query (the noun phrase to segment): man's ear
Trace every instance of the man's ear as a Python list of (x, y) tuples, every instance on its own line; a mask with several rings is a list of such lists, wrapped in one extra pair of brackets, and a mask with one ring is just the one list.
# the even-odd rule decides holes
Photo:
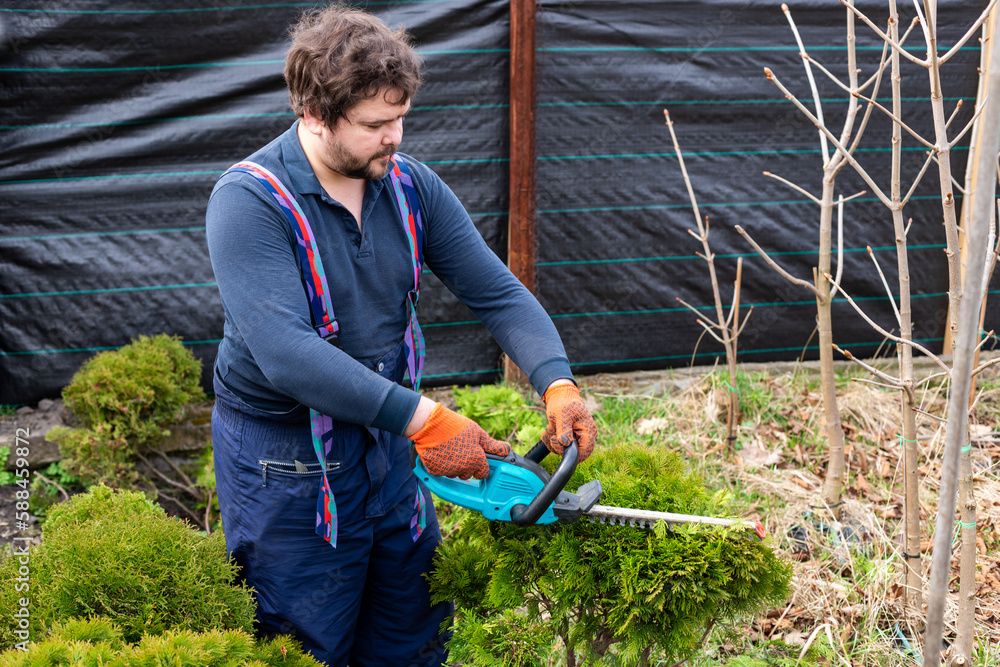
[(314, 113), (313, 109), (307, 108), (303, 112), (301, 123), (310, 133), (318, 136), (322, 135), (326, 125), (320, 117)]

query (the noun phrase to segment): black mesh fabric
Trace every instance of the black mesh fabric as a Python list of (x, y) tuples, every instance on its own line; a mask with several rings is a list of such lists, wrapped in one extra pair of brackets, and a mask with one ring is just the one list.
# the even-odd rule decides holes
[[(721, 352), (677, 301), (678, 296), (712, 314), (711, 287), (699, 243), (686, 232), (695, 223), (662, 114), (669, 107), (703, 215), (711, 217), (711, 241), (725, 301), (730, 297), (737, 256), (745, 258), (741, 303), (755, 308), (739, 347), (748, 362), (816, 356), (812, 294), (772, 272), (732, 229), (740, 223), (793, 274), (809, 279), (816, 255), (819, 212), (804, 196), (761, 174), (770, 170), (818, 194), (822, 161), (816, 129), (762, 75), (766, 65), (805, 103), (812, 98), (793, 36), (778, 3), (722, 1), (675, 2), (582, 0), (540, 3), (538, 16), (537, 217), (538, 296), (555, 320), (576, 372), (620, 371), (709, 362)], [(222, 333), (222, 313), (204, 239), (204, 210), (218, 174), (287, 128), (292, 121), (281, 74), (288, 28), (312, 4), (186, 0), (162, 4), (76, 0), (57, 3), (24, 0), (0, 10), (0, 212), (0, 403), (18, 405), (56, 396), (82, 362), (100, 350), (117, 348), (138, 335), (179, 334), (209, 369)], [(493, 250), (505, 258), (507, 239), (509, 5), (499, 0), (417, 0), (364, 4), (391, 25), (406, 25), (425, 58), (427, 79), (408, 118), (403, 150), (432, 166), (457, 193)], [(483, 326), (429, 272), (424, 274), (420, 314), (427, 341), (426, 385), (495, 381), (501, 352)], [(945, 327), (947, 276), (936, 170), (932, 168), (907, 208), (915, 337), (939, 350)], [(844, 288), (883, 326), (894, 328), (893, 312), (865, 247), (872, 246), (891, 285), (896, 279), (893, 231), (887, 210), (868, 193), (845, 207)], [(833, 72), (845, 75), (844, 9), (833, 2), (790, 2), (807, 49)], [(963, 100), (952, 133), (972, 118), (980, 52), (975, 40), (945, 66), (946, 112)], [(888, 192), (890, 123), (876, 111), (855, 155)], [(905, 62), (903, 81), (905, 122), (930, 138), (931, 112), (926, 71)], [(836, 341), (860, 355), (875, 353), (882, 339), (839, 297), (834, 305)], [(983, 7), (978, 3), (943, 3), (940, 13), (941, 48), (954, 43)], [(827, 121), (839, 134), (848, 95), (816, 72)], [(874, 72), (882, 49), (872, 30), (858, 24), (858, 57), (863, 79)], [(904, 135), (904, 189), (925, 161), (925, 147)], [(867, 188), (849, 167), (837, 180), (837, 193), (847, 196)], [(961, 183), (968, 154), (966, 139), (952, 152), (952, 168)], [(886, 19), (877, 3), (860, 3), (880, 26)], [(925, 50), (918, 29), (907, 42), (918, 56)], [(1000, 325), (1000, 310), (991, 308), (985, 329)]]

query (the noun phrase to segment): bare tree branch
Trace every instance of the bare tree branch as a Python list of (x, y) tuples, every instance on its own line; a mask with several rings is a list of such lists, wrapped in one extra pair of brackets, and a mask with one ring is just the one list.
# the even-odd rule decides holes
[(151, 448), (151, 450), (160, 456), (178, 475), (185, 484), (190, 488), (196, 486), (194, 482), (161, 450), (157, 448)]
[[(867, 105), (857, 132), (850, 146), (850, 151), (852, 155), (856, 150), (865, 131), (873, 109), (871, 104)], [(890, 61), (886, 61), (887, 45), (883, 43), (883, 50), (880, 59), (879, 69), (874, 78), (875, 85), (873, 86), (872, 99), (877, 98), (881, 84), (881, 78), (885, 67)], [(861, 86), (858, 91), (862, 90), (867, 86)]]
[[(981, 397), (987, 388), (981, 387), (973, 400), (970, 405), (968, 412), (971, 417)], [(970, 445), (972, 439), (970, 436)]]
[(934, 380), (943, 377), (950, 377), (950, 372), (939, 372), (926, 377), (915, 384), (914, 387), (917, 388)]
[[(803, 59), (808, 82), (812, 93), (817, 116), (821, 125), (825, 124), (824, 119), (821, 100), (807, 55), (800, 35), (787, 5), (783, 3), (781, 7), (788, 21), (798, 46), (800, 55)], [(825, 136), (820, 132), (821, 153), (823, 158), (823, 165), (829, 164), (830, 159), (829, 150)]]
[(709, 326), (718, 327), (719, 325), (706, 316), (693, 306), (682, 299), (676, 296), (676, 300), (689, 309), (696, 315), (700, 318), (704, 320)]
[(927, 155), (928, 156), (906, 195), (901, 202), (901, 207), (906, 205), (916, 189), (919, 183), (922, 179), (931, 163), (933, 162), (934, 153), (928, 150)]
[(743, 320), (743, 323), (739, 327), (739, 329), (734, 332), (734, 338), (738, 337), (743, 331), (748, 322), (749, 318), (753, 311), (755, 306), (750, 306), (748, 311)]
[(826, 134), (829, 140), (845, 155), (845, 159), (851, 164), (862, 178), (869, 186), (874, 194), (887, 206), (891, 206), (891, 201), (882, 191), (867, 172), (854, 158), (846, 148), (842, 146), (839, 140), (824, 126), (819, 124), (818, 119), (783, 85), (769, 68), (765, 68), (765, 73), (769, 81), (772, 81), (793, 104)]
[(763, 174), (765, 177), (772, 178), (803, 194), (816, 204), (821, 206), (821, 200), (803, 188), (787, 180), (782, 177), (764, 170)]
[(981, 103), (974, 113), (972, 118), (970, 120), (957, 136), (949, 144), (949, 148), (951, 148), (958, 144), (968, 131), (972, 129), (973, 125), (977, 121), (985, 107), (986, 100), (988, 100), (989, 95), (986, 95)]
[(913, 406), (911, 408), (913, 412), (917, 413), (942, 423), (946, 423), (947, 419), (938, 416)]
[(35, 471), (34, 476), (42, 480), (43, 482), (53, 486), (61, 493), (65, 500), (69, 500), (70, 496), (66, 489), (58, 483), (53, 480), (51, 480), (42, 474), (41, 472)]
[(884, 372), (879, 370), (873, 366), (862, 361), (856, 357), (849, 351), (845, 350), (834, 344), (833, 348), (847, 359), (859, 365), (869, 372), (895, 388), (900, 389), (904, 388), (903, 382), (898, 378), (889, 375)]
[(951, 57), (961, 49), (964, 45), (981, 26), (985, 21), (997, 0), (991, 0), (981, 15), (962, 38), (943, 56), (939, 60), (939, 64), (943, 64), (948, 61)]
[[(815, 66), (831, 80), (835, 84), (844, 91), (849, 94), (854, 94), (850, 87), (844, 84), (836, 75), (832, 73), (822, 64), (806, 53), (800, 52), (800, 56), (809, 63)], [(869, 83), (875, 80), (877, 74), (872, 76)]]
[[(837, 269), (836, 278), (838, 282), (841, 280), (844, 265), (843, 258), (843, 251), (844, 247), (843, 240), (843, 229), (844, 207), (845, 198), (841, 195), (838, 199), (838, 215), (837, 238), (838, 247), (837, 258)], [(838, 288), (834, 287), (831, 290), (830, 297), (831, 301), (835, 296)]]
[[(901, 344), (908, 345), (926, 355), (936, 363), (944, 370), (949, 370), (948, 366), (937, 356), (924, 347), (914, 341), (901, 338), (890, 333), (871, 319), (855, 302), (846, 291), (841, 288), (841, 292), (848, 302), (863, 319), (879, 333), (885, 337)], [(826, 273), (827, 280), (833, 283), (833, 277)]]
[(136, 452), (136, 456), (146, 464), (148, 468), (162, 480), (173, 487), (180, 489), (188, 493), (192, 493), (190, 488), (170, 478), (159, 470), (146, 458), (140, 453)]
[(892, 385), (876, 382), (872, 380), (865, 378), (852, 378), (851, 381), (861, 383), (872, 385), (877, 387), (894, 391), (899, 391), (902, 387), (899, 385)]
[(981, 364), (972, 371), (972, 376), (976, 375), (984, 370), (989, 367), (1000, 363), (1000, 357), (998, 357)]
[(792, 283), (806, 288), (813, 292), (818, 299), (820, 294), (815, 285), (799, 278), (794, 277), (774, 261), (749, 235), (741, 226), (737, 225), (734, 227), (738, 233), (746, 239), (754, 249), (770, 266), (787, 280)]
[(847, 197), (843, 197), (843, 202), (845, 203), (865, 195), (868, 192), (865, 190), (863, 190)]
[(177, 506), (181, 508), (194, 522), (197, 526), (202, 527), (201, 518), (196, 515), (182, 502), (178, 499), (157, 488), (156, 491), (158, 495), (173, 502)]
[[(875, 82), (880, 80), (883, 70), (890, 62), (884, 57), (888, 48), (888, 43), (883, 43), (883, 54), (880, 60), (879, 70), (874, 74), (863, 84), (858, 87), (859, 92), (864, 90)], [(900, 45), (904, 45), (910, 33), (919, 22), (918, 18), (914, 17), (906, 31), (899, 41)], [(873, 94), (873, 97), (877, 97), (877, 94)], [(875, 85), (876, 91), (879, 86)]]
[[(696, 320), (697, 323), (704, 328), (707, 333), (713, 338), (721, 344), (725, 345), (725, 341), (719, 336), (711, 330), (710, 326), (701, 320)], [(716, 327), (719, 325), (711, 325)]]
[(925, 42), (930, 42), (929, 25), (925, 17), (923, 9), (919, 0), (911, 0), (916, 13), (915, 19), (921, 26), (923, 35), (925, 39)]
[(874, 100), (864, 96), (856, 92), (854, 96), (867, 102), (877, 108), (926, 147), (932, 150), (937, 150), (934, 144), (926, 140), (915, 131), (898, 118), (889, 110)]
[[(951, 180), (952, 186), (962, 194), (966, 194), (963, 186), (958, 183), (957, 179), (951, 174)], [(938, 155), (932, 153), (931, 157), (934, 162), (940, 165), (939, 159)]]
[[(702, 221), (696, 199), (690, 179), (688, 175), (681, 151), (673, 129), (673, 124), (670, 118), (668, 110), (664, 108), (665, 123), (669, 130), (682, 172), (683, 177), (685, 184), (691, 203), (697, 227), (704, 237), (705, 231), (702, 227)], [(703, 237), (696, 237), (701, 240)]]
[[(897, 324), (902, 328), (902, 322), (900, 313), (896, 305), (894, 297), (887, 283), (886, 279), (878, 261), (874, 254), (870, 245), (866, 247), (868, 254), (874, 263), (891, 304), (894, 313), (897, 320)], [(839, 275), (837, 279), (839, 282)]]
[[(730, 337), (734, 361), (737, 353), (739, 333), (742, 329), (739, 319), (740, 301), (740, 295), (742, 280), (743, 259), (741, 256), (737, 261), (736, 276), (734, 282), (734, 291), (729, 313), (724, 328), (730, 329)], [(745, 326), (746, 320), (744, 319), (743, 325)], [(748, 318), (752, 309), (747, 315)]]
[[(859, 10), (846, 2), (846, 0), (839, 0), (843, 4), (867, 25), (885, 42), (904, 57), (916, 64), (927, 69), (928, 65), (926, 61), (917, 58), (908, 52), (899, 44), (891, 39), (886, 33), (881, 30), (872, 22)], [(894, 20), (890, 18), (890, 21)]]

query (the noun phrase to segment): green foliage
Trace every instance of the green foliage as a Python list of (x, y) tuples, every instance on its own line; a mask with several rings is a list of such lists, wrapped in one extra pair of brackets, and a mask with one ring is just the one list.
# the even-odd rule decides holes
[[(31, 603), (30, 628), (33, 637), (41, 637), (56, 620), (102, 616), (112, 620), (121, 630), (123, 640), (135, 643), (145, 634), (160, 634), (170, 629), (201, 631), (215, 628), (251, 631), (255, 605), (249, 589), (235, 585), (236, 565), (228, 561), (222, 533), (207, 535), (191, 530), (182, 520), (172, 518), (138, 492), (116, 491), (97, 485), (90, 490), (52, 508), (43, 530), (43, 543), (30, 551), (30, 591), (17, 591), (18, 559), (10, 556), (0, 564), (0, 615), (8, 619), (18, 608), (18, 598), (28, 595)], [(10, 623), (0, 625), (0, 647), (9, 648), (17, 641)]]
[(106, 423), (111, 425), (115, 434), (132, 441), (142, 443), (153, 442), (161, 438), (163, 427), (180, 418), (184, 405), (206, 399), (200, 387), (201, 364), (181, 343), (179, 337), (162, 335), (152, 337), (143, 336), (118, 350), (102, 352), (85, 363), (63, 391), (63, 398), (76, 415), (88, 426)]
[(99, 423), (92, 427), (83, 429), (78, 428), (56, 427), (50, 430), (47, 437), (58, 444), (62, 457), (61, 464), (63, 469), (87, 484), (104, 484), (113, 488), (131, 488), (139, 478), (132, 462), (136, 449), (123, 437), (116, 434), (112, 425), (107, 423)]
[(216, 481), (214, 463), (214, 452), (213, 447), (211, 442), (199, 458), (199, 471), (196, 476), (195, 481), (196, 487), (204, 492), (204, 499), (198, 503), (197, 507), (203, 514), (210, 503), (211, 505), (209, 515), (212, 519), (208, 528), (212, 531), (221, 530), (221, 514), (216, 493)]
[[(540, 643), (536, 655), (558, 638), (565, 650), (602, 664), (636, 665), (647, 652), (673, 661), (693, 654), (708, 623), (758, 613), (787, 598), (792, 568), (743, 528), (717, 529), (699, 525), (680, 525), (671, 530), (661, 523), (653, 531), (581, 522), (524, 528), (470, 514), (450, 539), (439, 547), (431, 582), (434, 600), (455, 600), (457, 620), (451, 646), (451, 659), (500, 666), (543, 664), (525, 661), (507, 644), (529, 627)], [(600, 449), (578, 469), (567, 487), (571, 490), (592, 479), (599, 479), (604, 489), (601, 504), (691, 514), (723, 516), (729, 513), (725, 494), (710, 494), (698, 476), (689, 472), (678, 455), (632, 443)]]
[(524, 615), (512, 609), (507, 609), (493, 618), (484, 618), (471, 613), (463, 618), (463, 630), (449, 646), (452, 660), (461, 655), (470, 664), (479, 667), (543, 667), (548, 664), (547, 655), (551, 650), (554, 638), (548, 625), (532, 622)]
[(72, 620), (55, 626), (50, 636), (39, 642), (30, 644), (27, 652), (10, 649), (0, 655), (0, 667), (55, 667), (64, 665), (68, 667), (164, 667), (168, 666), (241, 667), (317, 667), (321, 664), (304, 652), (296, 641), (288, 637), (278, 637), (272, 640), (256, 641), (247, 632), (240, 630), (209, 630), (202, 632), (187, 630), (170, 630), (160, 635), (146, 635), (137, 643), (127, 643), (121, 628), (104, 618), (97, 617), (86, 620)]
[(0, 448), (0, 486), (14, 483), (18, 479), (15, 473), (1, 468), (6, 465), (10, 456), (10, 446), (4, 446)]
[(32, 476), (31, 489), (29, 500), (29, 511), (36, 517), (43, 518), (48, 515), (49, 508), (63, 499), (57, 484), (69, 492), (84, 491), (83, 487), (78, 477), (67, 472), (64, 467), (62, 461), (55, 461), (42, 471), (40, 475), (36, 474)]
[(186, 404), (207, 400), (200, 386), (201, 365), (175, 336), (159, 335), (154, 337), (143, 336), (118, 350), (102, 352), (85, 363), (63, 391), (63, 399), (85, 426), (81, 429), (58, 428), (49, 435), (59, 443), (68, 471), (90, 484), (102, 482), (110, 486), (130, 486), (136, 479), (130, 468), (130, 461), (141, 448), (155, 446), (168, 432), (166, 427), (179, 419)]
[(491, 437), (528, 446), (534, 445), (539, 439), (546, 425), (545, 417), (513, 386), (502, 385), (485, 385), (477, 390), (454, 388), (454, 399), (460, 413), (478, 423)]

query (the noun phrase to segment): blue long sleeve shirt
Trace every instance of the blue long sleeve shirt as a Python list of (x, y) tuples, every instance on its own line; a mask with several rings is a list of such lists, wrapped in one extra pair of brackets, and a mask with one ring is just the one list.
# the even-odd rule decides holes
[[(365, 365), (400, 345), (408, 320), (406, 293), (414, 287), (410, 246), (387, 177), (366, 183), (360, 229), (353, 215), (324, 191), (312, 169), (297, 138), (297, 124), (247, 159), (266, 167), (294, 193), (313, 230), (328, 282), (332, 306), (340, 325), (339, 349), (320, 338), (313, 327), (293, 230), (270, 193), (251, 175), (234, 171), (220, 178), (212, 193), (206, 215), (208, 247), (224, 310), (224, 338), (217, 353), (216, 372), (227, 388), (254, 407), (276, 411), (292, 410), (300, 403), (341, 421), (373, 426), (402, 435), (417, 406), (420, 394), (379, 376)], [(484, 323), (506, 353), (516, 362), (540, 393), (555, 379), (572, 377), (565, 351), (553, 324), (538, 302), (487, 246), (454, 193), (429, 168), (410, 157), (400, 154), (410, 168), (424, 221), (424, 262)]]

